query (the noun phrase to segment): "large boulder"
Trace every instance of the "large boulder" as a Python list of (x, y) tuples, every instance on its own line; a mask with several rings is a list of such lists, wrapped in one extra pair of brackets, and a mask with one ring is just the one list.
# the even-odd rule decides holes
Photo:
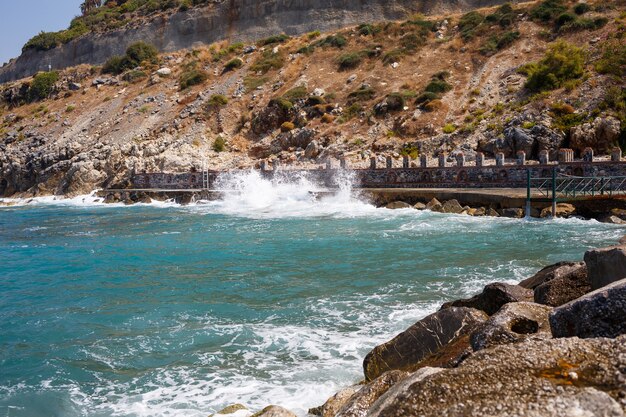
[(468, 307), (481, 310), (491, 316), (495, 313), (504, 305), (512, 302), (529, 301), (533, 301), (533, 292), (520, 286), (503, 283), (493, 283), (485, 286), (482, 292), (469, 299), (458, 300), (446, 303), (442, 306), (442, 310), (452, 307)]
[[(568, 218), (576, 213), (576, 208), (572, 204), (566, 203), (558, 203), (556, 206), (556, 217), (563, 218)], [(552, 207), (550, 206), (545, 208), (541, 211), (540, 218), (547, 218), (552, 216)]]
[(613, 282), (626, 278), (626, 246), (617, 246), (613, 247), (601, 248), (587, 251), (584, 256), (584, 260), (587, 267), (589, 281), (593, 290), (598, 289)]
[(441, 212), (443, 208), (443, 206), (441, 202), (435, 198), (434, 198), (426, 204), (425, 209), (436, 212)]
[(570, 273), (571, 271), (575, 270), (584, 265), (582, 262), (560, 262), (543, 268), (531, 277), (521, 281), (518, 285), (524, 288), (533, 290), (539, 286), (551, 280)]
[(463, 212), (463, 208), (460, 204), (456, 199), (452, 199), (445, 202), (442, 207), (442, 212), (444, 213), (448, 213), (459, 214)]
[(290, 411), (282, 407), (274, 405), (271, 405), (252, 415), (252, 417), (297, 417), (297, 415)]
[(619, 120), (610, 116), (605, 118), (597, 118), (591, 123), (586, 123), (572, 128), (570, 132), (570, 146), (577, 151), (582, 151), (586, 148), (591, 146), (597, 154), (608, 154), (617, 144), (621, 129), (621, 124)]
[(307, 413), (322, 417), (334, 417), (342, 408), (363, 386), (361, 385), (352, 385), (354, 386), (347, 387), (339, 391), (331, 397), (321, 406), (309, 409)]
[(528, 130), (517, 127), (511, 127), (504, 130), (503, 134), (505, 139), (506, 148), (504, 149), (507, 156), (514, 156), (520, 151), (524, 151), (527, 158), (531, 158), (534, 152), (533, 152), (535, 145), (535, 139), (530, 134)]
[(375, 401), (396, 384), (409, 375), (405, 372), (396, 370), (387, 372), (365, 386), (351, 397), (336, 415), (336, 417), (363, 417)]
[(486, 320), (487, 316), (482, 312), (471, 308), (451, 307), (430, 315), (419, 321), (390, 341), (376, 347), (365, 357), (363, 365), (366, 379), (370, 381), (375, 379), (387, 371), (396, 370), (414, 369), (415, 365), (456, 338), (471, 333), (478, 325)]
[(472, 348), (477, 351), (498, 345), (519, 342), (529, 338), (551, 338), (551, 334), (548, 316), (552, 308), (542, 305), (528, 302), (520, 302), (516, 303), (510, 303), (505, 305), (472, 333), (470, 337)]
[(395, 201), (386, 205), (385, 208), (390, 209), (404, 209), (413, 208), (413, 206), (405, 202), (399, 201)]
[(537, 157), (540, 152), (545, 150), (549, 152), (549, 157), (552, 161), (558, 158), (558, 151), (562, 148), (565, 141), (565, 136), (560, 130), (552, 130), (541, 124), (538, 124), (530, 129), (530, 134), (537, 142)]
[(626, 335), (616, 339), (564, 339), (530, 340), (520, 343), (503, 345), (478, 352), (457, 368), (442, 370), (412, 382), (409, 378), (390, 390), (373, 405), (367, 417), (376, 417), (418, 416), (422, 417), (461, 416), (479, 416), (502, 417), (516, 416), (535, 417), (588, 416), (623, 417), (626, 393)]
[(251, 122), (251, 128), (254, 133), (259, 135), (268, 133), (279, 128), (284, 122), (289, 121), (293, 117), (292, 110), (289, 106), (284, 105), (281, 100), (271, 100), (267, 107), (254, 116)]
[(568, 337), (591, 338), (603, 337), (614, 338), (620, 335), (626, 334), (626, 278), (592, 292), (582, 297), (555, 309), (550, 315), (550, 323), (554, 337)]
[(570, 268), (564, 267), (556, 271), (554, 278), (543, 283), (534, 289), (534, 300), (536, 303), (543, 304), (548, 306), (557, 307), (567, 303), (580, 297), (591, 291), (591, 286), (587, 276), (587, 266), (583, 263), (579, 263), (578, 265)]

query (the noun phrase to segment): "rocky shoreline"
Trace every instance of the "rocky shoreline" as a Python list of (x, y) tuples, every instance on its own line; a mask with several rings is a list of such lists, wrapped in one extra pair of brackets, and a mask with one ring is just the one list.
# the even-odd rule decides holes
[[(497, 283), (488, 284), (481, 293), (470, 298), (445, 303), (439, 310), (417, 322), (391, 340), (374, 348), (363, 360), (364, 381), (340, 390), (323, 405), (309, 410), (309, 414), (324, 417), (461, 416), (523, 416), (527, 417), (574, 416), (624, 416), (626, 412), (626, 240), (622, 239), (619, 245), (586, 251), (583, 262), (561, 262), (548, 266), (516, 285)], [(270, 406), (254, 414), (238, 403), (221, 411), (213, 416), (295, 417), (293, 413), (279, 406)]]

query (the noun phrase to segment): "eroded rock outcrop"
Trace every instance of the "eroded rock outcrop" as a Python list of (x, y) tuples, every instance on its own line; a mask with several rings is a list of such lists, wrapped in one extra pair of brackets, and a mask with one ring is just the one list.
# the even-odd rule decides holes
[(592, 289), (598, 289), (613, 282), (626, 278), (626, 246), (610, 247), (590, 250), (585, 253), (584, 259), (588, 272), (588, 277)]
[(490, 315), (494, 314), (504, 305), (512, 302), (529, 301), (533, 301), (533, 292), (520, 286), (503, 283), (494, 283), (486, 285), (481, 293), (471, 298), (462, 300), (458, 300), (446, 303), (442, 306), (442, 310), (453, 307), (467, 307), (481, 310)]

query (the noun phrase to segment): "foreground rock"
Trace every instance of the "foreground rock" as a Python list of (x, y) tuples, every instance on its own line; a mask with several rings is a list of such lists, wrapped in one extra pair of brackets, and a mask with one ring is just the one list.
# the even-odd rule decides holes
[(617, 246), (590, 250), (585, 253), (584, 259), (588, 272), (588, 276), (592, 289), (595, 290), (618, 280), (626, 278), (626, 246)]
[(364, 416), (375, 401), (377, 400), (392, 387), (405, 378), (407, 373), (395, 370), (386, 373), (381, 376), (364, 387), (353, 395), (336, 415), (336, 417), (360, 417)]
[(365, 357), (363, 365), (366, 379), (372, 381), (387, 371), (409, 369), (414, 370), (414, 366), (456, 338), (469, 334), (481, 323), (485, 321), (487, 317), (483, 312), (471, 308), (451, 307), (430, 315), (416, 323), (390, 341), (376, 347)]
[(542, 269), (532, 277), (520, 282), (520, 286), (534, 290), (534, 301), (537, 303), (555, 307), (565, 304), (591, 291), (591, 286), (587, 276), (587, 268), (585, 264), (581, 262), (561, 262)]
[(387, 209), (402, 209), (413, 208), (413, 206), (407, 203), (400, 201), (396, 201), (390, 203), (385, 206)]
[(550, 323), (554, 337), (569, 337), (592, 338), (608, 337), (613, 338), (626, 333), (626, 278), (595, 291), (556, 309), (550, 315)]
[(470, 337), (472, 348), (477, 351), (499, 345), (520, 342), (529, 338), (552, 338), (548, 317), (553, 308), (538, 304), (527, 302), (519, 302), (517, 303), (509, 303), (504, 306), (477, 329)]
[(493, 315), (504, 305), (512, 302), (529, 301), (533, 301), (533, 292), (518, 285), (513, 285), (502, 283), (494, 283), (486, 285), (481, 293), (469, 299), (457, 300), (452, 302), (446, 303), (442, 306), (442, 310), (452, 307), (468, 307), (477, 309), (483, 311), (489, 315)]
[(280, 406), (270, 405), (259, 412), (252, 415), (252, 417), (298, 417), (294, 413)]
[(309, 409), (308, 413), (314, 415), (325, 417), (334, 417), (339, 411), (348, 401), (355, 394), (363, 387), (359, 385), (354, 385), (341, 390), (331, 397), (321, 406)]
[(411, 383), (401, 383), (392, 388), (374, 404), (367, 415), (373, 417), (419, 416), (424, 417), (459, 416), (482, 416), (503, 417), (516, 416), (535, 417), (580, 416), (624, 416), (623, 408), (626, 404), (626, 335), (614, 340), (608, 339), (580, 340), (575, 338), (526, 341), (522, 343), (500, 346), (477, 353), (457, 368), (443, 370)]

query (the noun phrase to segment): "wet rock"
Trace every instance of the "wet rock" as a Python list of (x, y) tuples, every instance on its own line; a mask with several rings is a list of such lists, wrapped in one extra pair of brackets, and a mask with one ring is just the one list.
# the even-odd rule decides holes
[(535, 337), (552, 338), (548, 317), (553, 308), (542, 305), (528, 302), (520, 302), (506, 304), (496, 313), (492, 316), (475, 331), (471, 334), (470, 339), (472, 348), (477, 351), (499, 345), (519, 342), (531, 337)]
[(366, 379), (370, 381), (375, 379), (385, 372), (396, 369), (401, 370), (409, 368), (435, 352), (455, 338), (471, 332), (480, 323), (486, 320), (485, 314), (475, 309), (452, 307), (434, 313), (419, 321), (390, 341), (376, 347), (365, 357), (363, 365)]
[(614, 215), (607, 215), (609, 216), (604, 216), (598, 219), (600, 222), (610, 224), (626, 224), (626, 221), (619, 217)]
[(435, 198), (434, 197), (431, 201), (426, 204), (426, 209), (436, 212), (441, 212), (443, 208), (443, 206), (441, 202), (440, 202)]
[(504, 208), (506, 209), (502, 209), (500, 213), (502, 217), (513, 218), (523, 218), (525, 214), (523, 209), (517, 208)]
[(521, 287), (534, 290), (538, 286), (563, 275), (569, 274), (571, 271), (575, 270), (584, 265), (582, 262), (560, 262), (546, 267), (542, 269), (533, 276), (522, 281), (518, 285)]
[(426, 209), (426, 205), (424, 203), (418, 202), (413, 207), (418, 210), (424, 210)]
[(385, 208), (390, 209), (403, 209), (412, 208), (414, 207), (409, 204), (401, 201), (394, 201), (396, 202), (392, 202), (386, 205)]
[(494, 314), (505, 304), (510, 303), (533, 300), (533, 291), (527, 289), (520, 286), (502, 283), (493, 283), (487, 285), (480, 294), (468, 299), (458, 300), (446, 303), (441, 308), (442, 310), (454, 307), (467, 307), (482, 310), (490, 316)]
[(274, 405), (271, 405), (256, 413), (251, 417), (298, 417), (294, 413), (282, 407)]
[(494, 217), (498, 217), (500, 216), (498, 212), (492, 208), (489, 208), (486, 213), (487, 216)]
[(584, 256), (584, 261), (587, 267), (588, 277), (592, 290), (598, 289), (613, 282), (626, 278), (626, 246), (616, 246), (612, 247), (594, 249), (587, 251)]
[(219, 411), (215, 414), (210, 415), (209, 417), (215, 417), (228, 416), (237, 417), (250, 416), (252, 413), (244, 405), (240, 404), (233, 404), (226, 407)]
[(456, 199), (452, 199), (452, 200), (447, 201), (443, 204), (442, 208), (442, 212), (447, 213), (460, 214), (463, 210), (463, 208)]
[(626, 278), (585, 295), (569, 303), (555, 309), (550, 315), (550, 323), (554, 337), (604, 338), (615, 338), (626, 333)]
[(442, 368), (424, 367), (412, 373), (407, 377), (393, 386), (377, 400), (372, 405), (366, 415), (371, 417), (378, 416), (381, 411), (395, 402), (397, 398), (401, 395), (412, 385), (419, 382), (428, 377), (444, 370)]
[(336, 415), (336, 417), (361, 417), (366, 416), (367, 412), (374, 402), (389, 390), (393, 386), (405, 378), (408, 374), (405, 372), (395, 370), (387, 372), (366, 385), (352, 396)]
[[(561, 217), (566, 218), (570, 217), (576, 213), (576, 208), (572, 204), (566, 203), (558, 203), (556, 207), (556, 217)], [(540, 217), (543, 218), (552, 217), (552, 207), (545, 207), (541, 212)]]
[(571, 268), (562, 268), (556, 273), (554, 278), (543, 283), (534, 289), (534, 300), (536, 303), (543, 304), (548, 306), (557, 307), (567, 303), (580, 297), (591, 291), (591, 286), (587, 276), (587, 267), (583, 264), (579, 264), (575, 267)]
[(384, 396), (372, 406), (368, 416), (375, 417), (418, 416), (423, 417), (458, 416), (479, 416), (502, 417), (516, 416), (535, 417), (558, 417), (567, 415), (588, 416), (624, 416), (623, 409), (620, 403), (626, 395), (625, 372), (626, 362), (626, 336), (618, 339), (566, 339), (528, 340), (522, 343), (509, 344), (478, 352), (457, 368), (443, 370), (413, 382), (408, 379), (388, 391), (389, 399), (381, 406)]
[(364, 386), (358, 385), (354, 385), (341, 390), (331, 397), (321, 406), (312, 408), (308, 411), (310, 414), (322, 417), (334, 417), (339, 411), (350, 399), (354, 395)]

